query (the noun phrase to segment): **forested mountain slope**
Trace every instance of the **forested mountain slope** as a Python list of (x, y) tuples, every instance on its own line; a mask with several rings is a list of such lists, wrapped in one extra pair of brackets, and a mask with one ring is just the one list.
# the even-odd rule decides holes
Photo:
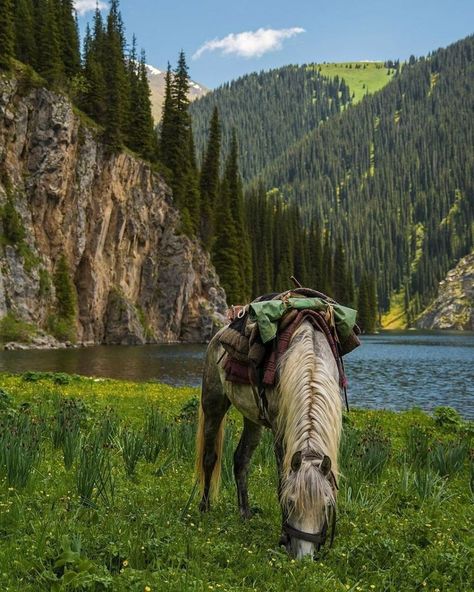
[[(193, 103), (190, 108), (198, 156), (202, 153), (207, 139), (207, 133), (213, 109), (217, 105), (222, 123), (222, 143), (224, 155), (228, 153), (232, 129), (236, 128), (241, 149), (240, 160), (242, 176), (246, 181), (254, 176), (297, 141), (351, 102), (358, 100), (362, 92), (375, 90), (387, 82), (394, 70), (387, 70), (382, 63), (349, 63), (345, 64), (301, 65), (291, 65), (276, 69), (247, 75), (224, 85)], [(354, 91), (343, 80), (347, 76), (353, 83)]]
[(410, 61), (386, 87), (322, 125), (275, 160), (260, 176), (267, 188), (278, 188), (286, 199), (301, 205), (307, 221), (316, 220), (323, 224), (334, 242), (341, 239), (351, 268), (355, 270), (356, 284), (363, 273), (368, 272), (378, 277), (379, 302), (387, 308), (392, 292), (403, 290), (409, 321), (433, 296), (438, 282), (460, 257), (470, 251), (473, 242), (474, 154), (474, 37), (471, 36), (425, 58)]

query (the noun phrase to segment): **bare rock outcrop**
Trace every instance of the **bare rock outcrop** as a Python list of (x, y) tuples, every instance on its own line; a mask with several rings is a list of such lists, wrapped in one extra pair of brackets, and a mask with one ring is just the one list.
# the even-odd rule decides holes
[[(0, 207), (10, 200), (19, 216), (25, 234), (20, 245), (3, 240), (0, 246), (0, 318), (8, 313), (45, 330), (55, 307), (53, 275), (60, 257), (65, 255), (77, 295), (77, 317), (75, 331), (78, 341), (90, 343), (131, 343), (208, 340), (223, 321), (225, 295), (207, 254), (198, 243), (180, 233), (180, 217), (173, 205), (171, 193), (161, 176), (151, 170), (150, 166), (126, 152), (110, 156), (100, 141), (98, 131), (77, 113), (67, 98), (43, 88), (28, 86), (16, 79), (3, 76), (0, 80)], [(0, 217), (0, 233), (4, 232)]]
[(418, 318), (415, 323), (416, 328), (426, 329), (467, 330), (474, 331), (474, 252), (460, 259), (456, 267), (449, 271), (445, 279), (440, 282), (438, 296), (435, 300)]

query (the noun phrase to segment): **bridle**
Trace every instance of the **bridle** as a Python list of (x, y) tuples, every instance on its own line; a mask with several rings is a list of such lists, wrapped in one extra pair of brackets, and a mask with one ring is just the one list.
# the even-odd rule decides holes
[[(326, 516), (322, 527), (320, 531), (315, 533), (309, 533), (298, 529), (290, 525), (287, 520), (285, 520), (282, 527), (284, 532), (291, 538), (291, 537), (306, 541), (317, 545), (317, 552), (319, 552), (321, 547), (326, 543), (329, 524), (327, 516)], [(330, 536), (330, 542), (329, 546), (332, 547), (334, 540), (337, 514), (336, 516), (336, 507), (332, 505), (330, 511), (330, 519), (331, 529)], [(309, 460), (322, 460), (323, 455), (320, 453), (310, 451), (302, 454), (302, 459)], [(334, 494), (338, 489), (337, 481), (332, 470), (328, 474), (327, 476)]]

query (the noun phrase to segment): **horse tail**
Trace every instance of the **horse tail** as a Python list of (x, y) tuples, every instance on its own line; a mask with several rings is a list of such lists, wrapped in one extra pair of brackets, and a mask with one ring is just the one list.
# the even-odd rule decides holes
[[(198, 427), (196, 437), (196, 453), (195, 472), (197, 480), (200, 486), (201, 494), (203, 493), (205, 481), (204, 461), (205, 449), (205, 413), (201, 403), (199, 411)], [(212, 499), (215, 499), (218, 495), (221, 477), (221, 469), (225, 427), (225, 414), (221, 419), (215, 438), (214, 447), (216, 458), (211, 478), (210, 487), (210, 494)]]

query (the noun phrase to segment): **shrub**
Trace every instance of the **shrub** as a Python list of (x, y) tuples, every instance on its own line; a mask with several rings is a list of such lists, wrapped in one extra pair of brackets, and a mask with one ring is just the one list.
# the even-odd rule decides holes
[(14, 314), (10, 312), (0, 320), (0, 342), (6, 343), (11, 341), (26, 342), (24, 343), (30, 342), (36, 330), (33, 325), (17, 318)]
[(461, 426), (463, 422), (459, 414), (456, 410), (451, 407), (447, 406), (440, 406), (435, 409), (434, 414), (434, 418), (436, 425), (441, 427), (456, 428)]
[(9, 197), (0, 212), (3, 229), (3, 240), (6, 244), (19, 245), (23, 242), (26, 234), (22, 220), (15, 207), (12, 199)]
[(76, 339), (76, 331), (75, 327), (74, 322), (70, 319), (61, 318), (55, 315), (51, 315), (48, 319), (48, 328), (50, 332), (54, 337), (60, 341), (69, 341), (74, 342)]

